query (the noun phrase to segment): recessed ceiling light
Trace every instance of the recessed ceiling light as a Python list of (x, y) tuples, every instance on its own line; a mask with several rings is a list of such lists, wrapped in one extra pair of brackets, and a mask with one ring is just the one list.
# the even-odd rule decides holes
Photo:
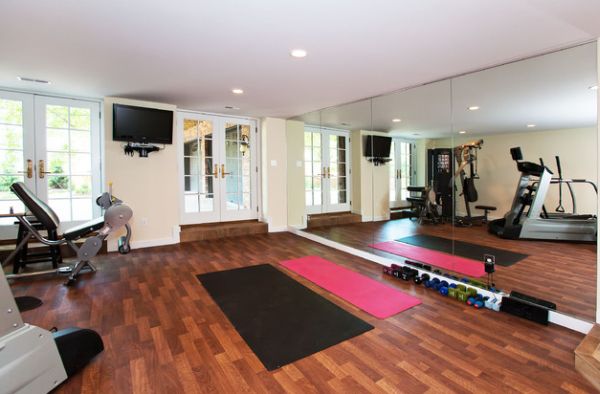
[(592, 86), (591, 86), (587, 89), (594, 90), (598, 90), (598, 85), (594, 85)]
[(341, 125), (344, 126), (349, 126), (349, 124), (344, 122), (342, 122)]
[(465, 130), (461, 130), (460, 129), (459, 134), (465, 134), (468, 132)]
[(534, 124), (527, 124), (526, 127), (529, 128), (533, 128), (537, 126)]
[(51, 82), (47, 80), (44, 80), (26, 77), (18, 76), (17, 79), (21, 81), (27, 82), (31, 82), (43, 84), (51, 84)]
[(393, 121), (391, 122), (397, 123), (401, 122), (401, 119), (397, 118), (395, 118), (391, 120)]
[(413, 136), (418, 136), (421, 134), (419, 133), (412, 133)]
[(468, 110), (473, 111), (475, 111), (481, 108), (478, 106), (470, 106), (469, 105)]
[(226, 106), (223, 108), (231, 110), (237, 110), (241, 109), (239, 107), (231, 106)]
[(290, 51), (290, 55), (293, 57), (298, 58), (303, 58), (307, 56), (307, 51), (303, 49), (301, 49), (297, 48), (299, 49), (294, 49)]
[(243, 89), (238, 88), (234, 88), (233, 90), (232, 88), (232, 93), (236, 94), (240, 95), (238, 94), (242, 94), (244, 93)]

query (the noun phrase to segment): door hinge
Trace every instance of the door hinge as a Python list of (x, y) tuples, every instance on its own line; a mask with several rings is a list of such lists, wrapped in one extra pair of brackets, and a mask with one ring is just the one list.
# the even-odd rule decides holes
[(256, 171), (258, 174), (258, 166), (256, 166)]
[(257, 205), (256, 210), (258, 212), (259, 212), (259, 208)]
[(99, 119), (101, 119), (101, 114), (102, 114), (100, 110), (99, 115)]

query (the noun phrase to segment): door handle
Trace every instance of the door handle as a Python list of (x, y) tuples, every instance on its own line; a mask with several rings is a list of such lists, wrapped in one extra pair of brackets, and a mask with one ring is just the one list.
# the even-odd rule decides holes
[(214, 166), (214, 172), (212, 174), (213, 176), (218, 178), (219, 173), (218, 169), (218, 165), (216, 163)]
[(325, 178), (327, 177), (327, 172), (326, 167), (323, 167), (322, 172), (322, 174), (318, 174), (318, 176), (322, 176), (320, 177)]
[(27, 161), (27, 167), (26, 171), (21, 171), (18, 173), (25, 174), (26, 174), (27, 178), (31, 179), (33, 176), (33, 161), (29, 159)]
[(38, 165), (38, 174), (40, 179), (43, 179), (45, 176), (45, 174), (50, 174), (53, 172), (49, 172), (45, 171), (45, 164), (44, 160), (39, 160)]
[(232, 173), (230, 172), (225, 172), (225, 166), (223, 163), (221, 166), (221, 174), (222, 178), (225, 178), (225, 175), (229, 175)]

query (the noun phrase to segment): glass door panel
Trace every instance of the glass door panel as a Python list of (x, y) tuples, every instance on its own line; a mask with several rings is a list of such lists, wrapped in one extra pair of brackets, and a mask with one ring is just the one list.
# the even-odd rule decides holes
[(225, 142), (222, 154), (224, 165), (221, 172), (222, 187), (224, 188), (225, 198), (222, 202), (221, 220), (242, 220), (256, 217), (256, 197), (254, 189), (256, 171), (252, 171), (253, 166), (255, 143), (252, 130), (257, 131), (254, 121), (238, 119), (222, 119)]
[(322, 152), (322, 134), (316, 130), (307, 129), (304, 134), (304, 145), (305, 153), (304, 157), (305, 177), (305, 198), (306, 210), (308, 214), (315, 214), (323, 212), (323, 181), (326, 177), (326, 169), (323, 163)]
[(254, 153), (256, 148), (254, 138), (256, 126), (254, 121), (239, 119), (225, 119), (215, 116), (181, 112), (178, 116), (179, 131), (182, 142), (181, 152), (183, 159), (183, 205), (181, 215), (182, 224), (187, 224), (252, 219), (257, 217), (256, 188)]
[(348, 135), (341, 135), (336, 132), (334, 134), (330, 134), (328, 140), (328, 150), (327, 165), (328, 203), (327, 211), (330, 212), (351, 210), (348, 200), (349, 165), (348, 139)]
[[(10, 186), (15, 182), (24, 182), (28, 188), (35, 189), (33, 162), (34, 156), (33, 145), (33, 134), (25, 131), (33, 128), (33, 101), (31, 95), (0, 91), (0, 213), (9, 213), (11, 209), (15, 212), (24, 212), (24, 206), (10, 190)], [(15, 218), (0, 218), (0, 238), (8, 238), (13, 237), (16, 230)]]
[(87, 221), (100, 214), (100, 210), (94, 202), (94, 197), (100, 193), (100, 174), (99, 143), (92, 144), (92, 140), (99, 140), (99, 104), (92, 102), (44, 97), (35, 97), (36, 113), (37, 179), (36, 177), (38, 197), (45, 199), (56, 213), (65, 227), (81, 222)]
[(217, 151), (215, 147), (214, 130), (215, 126), (214, 121), (195, 114), (186, 114), (179, 119), (180, 127), (183, 131), (183, 214), (184, 224), (206, 221), (218, 221), (218, 204), (216, 199), (219, 193), (215, 188), (215, 184), (218, 177), (218, 165), (213, 155)]

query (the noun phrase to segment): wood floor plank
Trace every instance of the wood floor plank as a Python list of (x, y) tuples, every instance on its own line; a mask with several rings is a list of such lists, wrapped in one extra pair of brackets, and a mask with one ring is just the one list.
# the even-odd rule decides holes
[[(47, 328), (77, 326), (93, 328), (102, 335), (106, 349), (86, 369), (60, 386), (56, 393), (231, 393), (246, 392), (269, 393), (339, 393), (516, 392), (594, 392), (593, 388), (575, 371), (573, 351), (584, 336), (557, 326), (542, 326), (508, 315), (487, 310), (477, 311), (420, 286), (383, 276), (378, 265), (287, 233), (276, 233), (210, 241), (203, 241), (131, 251), (127, 256), (111, 253), (99, 258), (97, 273), (82, 276), (75, 288), (65, 289), (61, 278), (51, 277), (14, 282), (11, 287), (16, 296), (28, 294), (41, 297), (44, 303), (40, 308), (22, 313), (25, 321)], [(265, 263), (272, 264), (306, 255), (319, 255), (421, 299), (423, 304), (384, 320), (377, 319), (311, 283), (284, 270), (289, 275), (314, 291), (375, 327), (370, 331), (274, 371), (267, 371), (196, 278), (197, 274)]]

